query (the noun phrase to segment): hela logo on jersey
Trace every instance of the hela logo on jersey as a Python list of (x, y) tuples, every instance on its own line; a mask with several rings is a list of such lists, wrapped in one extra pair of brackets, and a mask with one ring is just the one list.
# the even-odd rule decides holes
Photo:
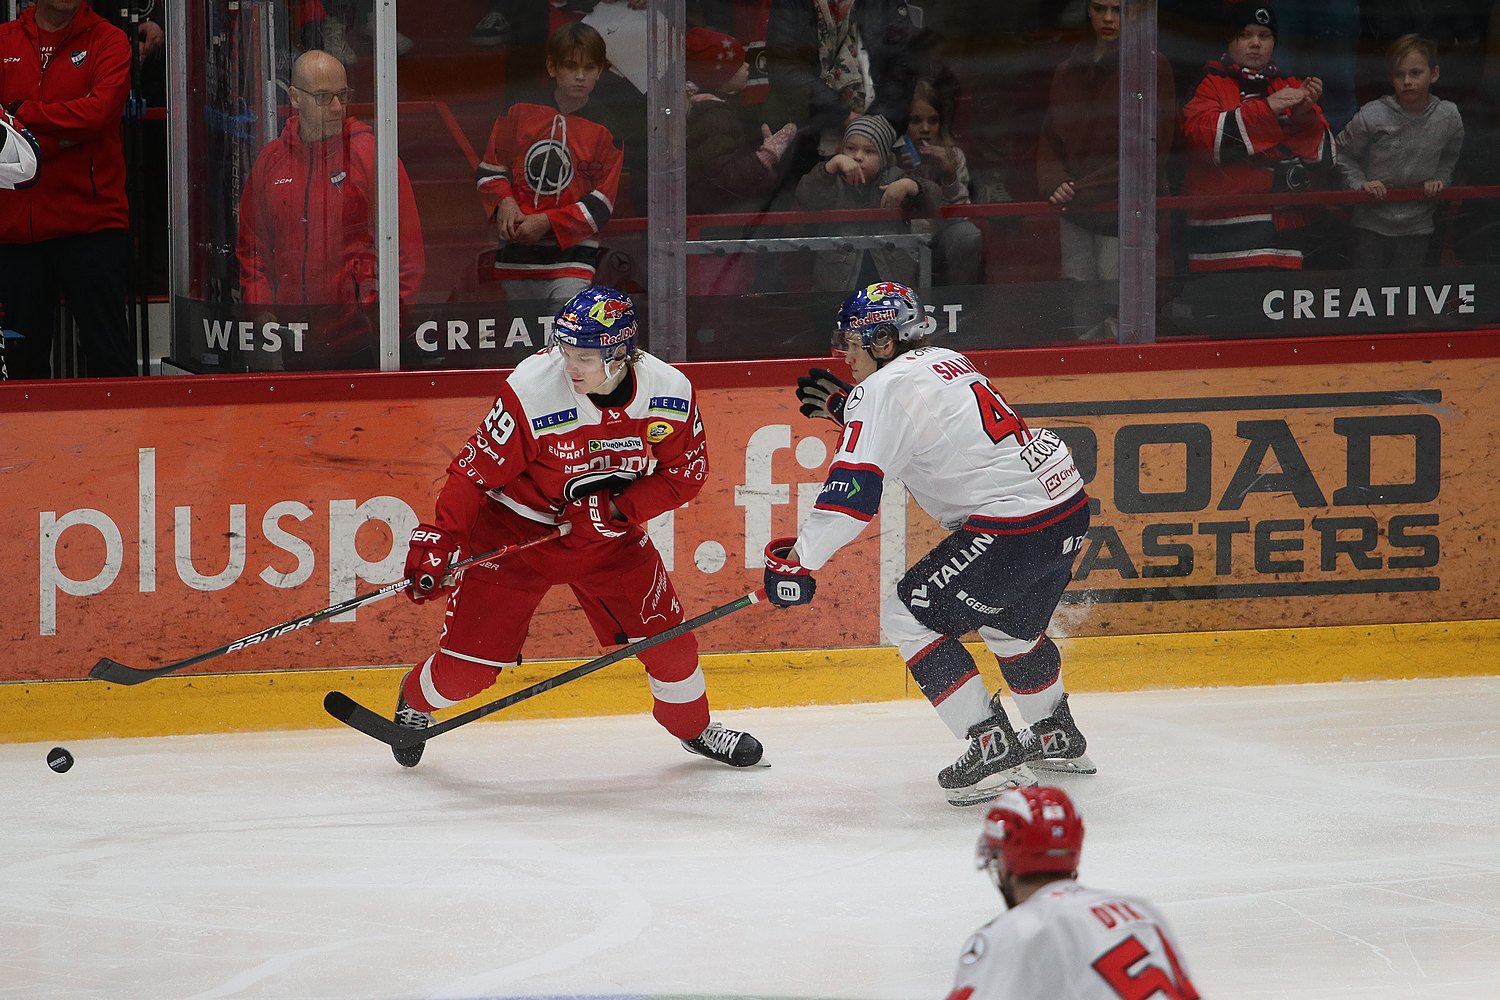
[(646, 438), (652, 445), (657, 444), (666, 439), (673, 431), (672, 425), (665, 421), (657, 420), (648, 423), (646, 431)]
[(587, 443), (589, 453), (609, 452), (638, 451), (643, 448), (643, 443), (640, 437), (615, 438), (617, 439), (591, 440)]
[(565, 410), (543, 415), (532, 419), (531, 423), (534, 430), (539, 431), (551, 427), (577, 422), (578, 412), (576, 408), (570, 408)]

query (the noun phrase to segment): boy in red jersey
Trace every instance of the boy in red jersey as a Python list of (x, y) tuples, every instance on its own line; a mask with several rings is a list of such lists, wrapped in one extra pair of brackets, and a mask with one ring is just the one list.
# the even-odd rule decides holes
[(551, 104), (518, 102), (494, 123), (484, 158), (476, 171), (476, 184), (489, 218), (496, 225), (499, 242), (494, 276), (504, 283), (507, 300), (544, 300), (554, 309), (591, 283), (599, 250), (598, 235), (614, 211), (624, 156), (608, 129), (582, 114), (607, 63), (604, 40), (593, 27), (577, 21), (560, 27), (548, 40), (546, 68), (555, 85)]

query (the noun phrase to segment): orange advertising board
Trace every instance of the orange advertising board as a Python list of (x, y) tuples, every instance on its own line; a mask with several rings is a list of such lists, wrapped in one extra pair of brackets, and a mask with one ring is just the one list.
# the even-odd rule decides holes
[[(1012, 378), (1007, 354), (977, 358), (1029, 424), (1054, 428), (1072, 447), (1098, 507), (1055, 633), (1068, 636), (1500, 618), (1491, 570), (1500, 551), (1489, 525), (1494, 483), (1489, 454), (1500, 359), (1456, 360)], [(0, 634), (0, 681), (81, 678), (101, 655), (142, 667), (175, 661), (399, 579), (410, 528), (427, 517), (450, 457), (490, 406), (493, 374), (154, 380), (116, 385), (72, 406), (0, 392), (0, 471), (11, 527), (0, 539), (12, 595)], [(801, 417), (788, 387), (806, 363), (692, 366), (710, 441), (710, 483), (695, 501), (650, 526), (691, 616), (757, 588), (765, 542), (791, 533), (815, 499), (836, 429)], [(892, 482), (875, 524), (819, 574), (818, 600), (806, 609), (755, 608), (702, 629), (699, 642), (710, 651), (877, 646), (880, 598), (942, 533)], [(396, 597), (205, 664), (214, 671), (405, 664), (428, 655), (441, 625), (441, 609)], [(587, 657), (597, 652), (592, 634), (565, 590), (545, 601), (532, 626), (527, 659)]]

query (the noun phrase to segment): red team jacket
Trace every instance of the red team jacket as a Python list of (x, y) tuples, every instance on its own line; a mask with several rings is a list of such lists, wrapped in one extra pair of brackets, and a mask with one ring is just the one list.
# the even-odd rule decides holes
[[(371, 127), (353, 118), (345, 119), (342, 138), (307, 144), (299, 137), (300, 119), (293, 115), (278, 138), (261, 150), (241, 195), (237, 256), (240, 264), (242, 301), (255, 304), (309, 305), (376, 302), (377, 298), (376, 198), (375, 140)], [(426, 271), (421, 226), (412, 189), (403, 167), (399, 172), (401, 301), (414, 300)]]
[(597, 236), (614, 211), (624, 156), (607, 128), (575, 114), (565, 114), (549, 105), (518, 103), (494, 123), (484, 158), (476, 171), (476, 186), (491, 221), (504, 198), (513, 197), (524, 214), (547, 214), (554, 235), (536, 244), (502, 243), (496, 256), (495, 277), (501, 281), (575, 277), (591, 282), (598, 251)]
[(32, 187), (7, 195), (0, 203), (0, 243), (19, 244), (93, 232), (128, 228), (129, 218), (120, 122), (130, 86), (130, 47), (125, 34), (85, 6), (79, 8), (45, 70), (42, 65), (40, 37), (32, 8), (23, 12), (16, 20), (0, 25), (0, 105), (9, 106), (37, 140), (46, 168)]
[[(1262, 74), (1216, 60), (1210, 63), (1181, 114), (1181, 137), (1187, 152), (1183, 185), (1183, 195), (1271, 193), (1277, 162), (1295, 156), (1324, 168), (1334, 165), (1334, 141), (1322, 111), (1280, 119), (1265, 98), (1280, 89), (1301, 86), (1298, 78), (1279, 75), (1272, 65)], [(1227, 205), (1223, 208), (1193, 209), (1189, 215), (1194, 237), (1189, 256), (1190, 270), (1202, 272), (1262, 267), (1300, 269), (1302, 256), (1281, 233), (1306, 226), (1310, 220), (1309, 210), (1294, 208), (1249, 208)]]
[(494, 406), (449, 466), (450, 480), (467, 480), (479, 491), (461, 491), (445, 486), (437, 506), (437, 526), (467, 539), (479, 514), (481, 490), (515, 513), (544, 524), (556, 521), (566, 503), (566, 485), (571, 478), (589, 472), (617, 470), (641, 475), (614, 498), (615, 505), (630, 523), (639, 525), (694, 498), (702, 488), (708, 472), (707, 441), (691, 384), (685, 374), (646, 353), (633, 367), (634, 393), (624, 405), (600, 408), (593, 398), (576, 393), (565, 375), (560, 351), (546, 350), (524, 359), (501, 387)]

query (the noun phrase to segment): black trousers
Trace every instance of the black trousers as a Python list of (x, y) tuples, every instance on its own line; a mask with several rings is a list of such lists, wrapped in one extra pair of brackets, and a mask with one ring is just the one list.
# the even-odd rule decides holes
[(5, 363), (9, 379), (43, 379), (52, 377), (51, 358), (56, 331), (56, 306), (60, 300), (66, 304), (78, 327), (82, 357), (81, 374), (90, 378), (139, 375), (135, 346), (129, 332), (126, 307), (129, 279), (131, 244), (128, 231), (121, 229), (67, 236), (28, 244), (0, 244), (0, 305), (4, 311), (4, 328), (22, 336), (5, 338)]

